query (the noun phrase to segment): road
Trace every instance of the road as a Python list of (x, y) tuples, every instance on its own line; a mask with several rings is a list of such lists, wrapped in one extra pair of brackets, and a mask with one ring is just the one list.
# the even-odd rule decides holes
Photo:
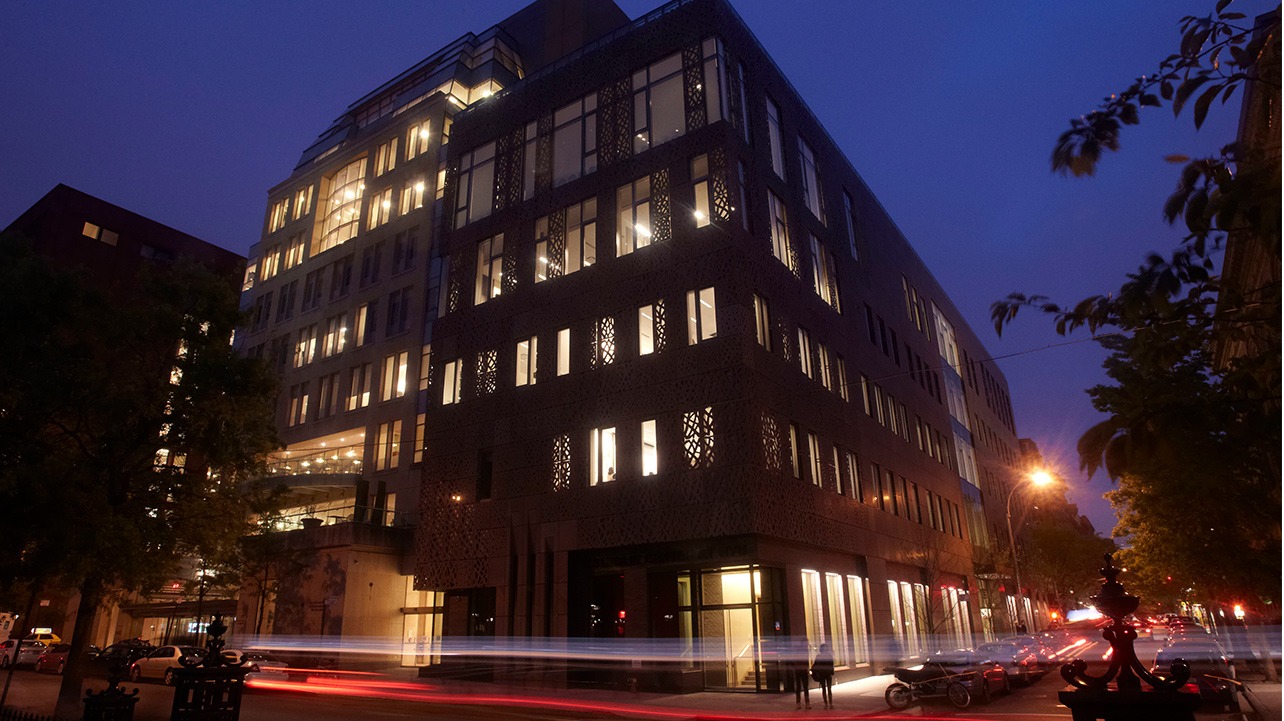
[[(789, 719), (804, 715), (818, 719), (859, 718), (866, 719), (920, 717), (1043, 721), (1069, 718), (1068, 710), (1058, 702), (1057, 693), (1068, 688), (1054, 670), (1041, 680), (986, 703), (959, 710), (942, 701), (925, 703), (894, 713), (883, 702), (882, 693), (891, 678), (880, 676), (842, 684), (835, 687), (835, 710), (820, 710), (819, 693), (813, 688), (813, 710), (794, 711), (792, 694), (697, 693), (682, 696), (609, 691), (513, 689), (490, 685), (414, 680), (406, 673), (356, 678), (352, 683), (307, 685), (309, 692), (250, 690), (243, 699), (241, 721), (348, 721), (352, 719), (399, 720), (413, 718), (469, 719), (501, 721), (524, 719), (536, 721), (627, 718), (673, 721), (680, 719)], [(17, 671), (7, 706), (44, 714), (51, 713), (61, 677)], [(156, 683), (141, 683), (136, 721), (164, 721), (169, 718), (173, 689)], [(1066, 654), (1100, 664), (1108, 646), (1102, 641), (1089, 641)], [(1149, 660), (1160, 644), (1143, 639), (1137, 643), (1139, 657)], [(1224, 713), (1208, 711), (1198, 714), (1200, 721), (1218, 721), (1231, 717)], [(105, 684), (101, 679), (92, 679), (86, 687), (100, 690)]]

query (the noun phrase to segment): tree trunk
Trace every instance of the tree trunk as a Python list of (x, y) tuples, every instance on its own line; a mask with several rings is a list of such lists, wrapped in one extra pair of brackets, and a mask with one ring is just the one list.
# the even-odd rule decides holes
[(81, 583), (79, 601), (70, 641), (71, 648), (68, 652), (54, 716), (67, 719), (79, 718), (83, 715), (82, 698), (82, 691), (85, 674), (88, 640), (103, 592), (101, 585), (96, 579), (87, 579)]

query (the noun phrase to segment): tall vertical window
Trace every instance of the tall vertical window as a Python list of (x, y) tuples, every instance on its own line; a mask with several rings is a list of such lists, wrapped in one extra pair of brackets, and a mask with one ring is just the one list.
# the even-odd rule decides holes
[(781, 179), (785, 179), (785, 168), (783, 156), (783, 150), (779, 108), (771, 98), (766, 98), (766, 108), (768, 124), (768, 136), (773, 170)]
[(401, 428), (402, 423), (399, 419), (391, 422), (380, 424), (378, 428), (376, 447), (376, 471), (395, 468), (399, 465)]
[(406, 160), (410, 160), (426, 152), (428, 148), (429, 140), (431, 135), (430, 128), (430, 123), (427, 119), (420, 123), (414, 124), (407, 129), (406, 142)]
[(802, 188), (805, 203), (815, 217), (825, 224), (823, 197), (814, 153), (809, 145), (800, 138), (799, 146), (802, 174)]
[(424, 344), (421, 349), (420, 374), (418, 389), (421, 393), (428, 389), (431, 372), (431, 344)]
[(652, 237), (650, 191), (650, 176), (644, 176), (633, 182), (617, 189), (617, 207), (619, 216), (617, 222), (616, 253), (618, 257), (650, 244)]
[(424, 204), (424, 198), (426, 190), (426, 180), (421, 176), (408, 180), (401, 191), (400, 200), (400, 214), (405, 215), (416, 209), (422, 208)]
[(860, 502), (864, 502), (864, 493), (860, 483), (859, 468), (859, 460), (851, 451), (845, 451), (844, 455), (846, 463), (845, 469), (846, 479), (843, 490), (843, 494)]
[(347, 399), (347, 410), (351, 411), (369, 406), (373, 382), (373, 363), (364, 363), (351, 368), (350, 375), (349, 393)]
[(297, 332), (293, 368), (299, 368), (312, 363), (315, 358), (318, 339), (318, 331), (316, 323), (301, 329)]
[(318, 397), (316, 418), (321, 419), (334, 415), (338, 409), (339, 393), (339, 372), (321, 376), (318, 382)]
[(811, 481), (814, 485), (823, 488), (824, 484), (823, 465), (818, 436), (814, 433), (808, 432), (808, 454), (810, 463)]
[(594, 368), (600, 368), (613, 363), (616, 357), (615, 326), (614, 317), (604, 317), (596, 321), (593, 328), (592, 362)]
[(484, 395), (496, 392), (498, 385), (498, 350), (485, 350), (478, 353), (476, 361), (475, 386), (477, 395)]
[(714, 288), (709, 288), (687, 292), (688, 344), (693, 345), (701, 341), (713, 339), (717, 335), (716, 304)]
[[(290, 236), (287, 242), (285, 255), (284, 268), (289, 269), (302, 263), (306, 256), (305, 254), (306, 248), (304, 233), (301, 232)], [(355, 233), (355, 220), (354, 222), (354, 235)], [(316, 255), (315, 251), (312, 255)]]
[(334, 300), (347, 295), (350, 290), (353, 272), (353, 256), (350, 254), (331, 265), (331, 273), (330, 300)]
[(597, 93), (590, 94), (554, 111), (552, 185), (556, 187), (595, 171), (597, 167), (596, 139)]
[(656, 475), (658, 471), (658, 454), (656, 420), (650, 419), (642, 422), (640, 427), (641, 449), (641, 460), (642, 476)]
[(537, 335), (518, 342), (516, 352), (516, 373), (515, 386), (535, 385), (537, 378)]
[(796, 424), (791, 423), (789, 427), (789, 449), (791, 464), (791, 472), (794, 477), (801, 479), (802, 477), (801, 459), (799, 430)]
[(393, 240), (392, 265), (392, 270), (394, 274), (413, 268), (418, 242), (418, 225), (396, 233)]
[(655, 303), (641, 306), (638, 310), (639, 355), (649, 355), (661, 349), (664, 341), (663, 316), (663, 300)]
[(368, 229), (374, 229), (388, 222), (392, 216), (392, 190), (390, 186), (372, 195), (367, 215)]
[(292, 219), (296, 220), (310, 213), (313, 195), (313, 186), (309, 185), (296, 191), (294, 195)]
[(460, 228), (468, 223), (489, 215), (493, 211), (495, 166), (495, 143), (491, 142), (478, 147), (461, 158), (457, 187), (457, 199), (455, 213), (455, 227)]
[(833, 383), (830, 357), (827, 347), (822, 343), (817, 343), (817, 357), (820, 383), (827, 389), (833, 390)]
[(349, 240), (357, 235), (360, 212), (365, 192), (364, 182), (366, 158), (362, 157), (350, 163), (322, 182), (321, 228), (313, 244), (312, 256)]
[(844, 191), (843, 195), (844, 207), (844, 222), (847, 236), (849, 243), (849, 250), (852, 258), (859, 261), (859, 256), (856, 238), (856, 225), (853, 202), (850, 194)]
[(396, 165), (398, 144), (398, 138), (394, 137), (378, 146), (376, 152), (374, 173), (376, 177), (394, 169)]
[(754, 306), (756, 338), (758, 343), (769, 351), (772, 349), (771, 332), (771, 324), (769, 308), (767, 301), (754, 293), (753, 300)]
[(385, 401), (405, 396), (407, 386), (408, 362), (408, 351), (403, 351), (397, 354), (386, 356), (383, 363), (382, 378), (381, 400)]
[(259, 276), (260, 280), (267, 280), (276, 276), (281, 266), (282, 254), (282, 249), (280, 245), (273, 245), (263, 251), (260, 267), (260, 272)]
[(800, 369), (809, 378), (815, 379), (815, 372), (813, 361), (811, 341), (809, 332), (804, 328), (799, 325), (797, 333)]
[(503, 242), (504, 236), (500, 234), (483, 240), (478, 243), (476, 280), (475, 287), (475, 304), (479, 305), (491, 298), (499, 296), (502, 290)]
[(691, 163), (691, 171), (693, 186), (693, 213), (696, 228), (708, 226), (711, 220), (711, 197), (708, 156), (702, 154), (695, 157)]
[(332, 316), (326, 320), (322, 356), (326, 358), (342, 353), (346, 345), (347, 339), (346, 313)]
[(354, 342), (358, 348), (374, 340), (374, 332), (377, 325), (375, 311), (377, 305), (374, 300), (358, 307), (355, 313), (354, 322)]
[(307, 418), (309, 399), (309, 384), (305, 382), (290, 387), (290, 398), (287, 422), (287, 426), (292, 427), (304, 423)]
[(289, 199), (287, 198), (278, 201), (272, 204), (269, 215), (268, 230), (269, 233), (274, 232), (284, 226), (288, 218)]
[(443, 364), (442, 397), (442, 405), (459, 403), (461, 396), (461, 384), (462, 360), (453, 360)]
[(415, 439), (412, 457), (412, 464), (422, 464), (425, 447), (426, 429), (426, 413), (418, 413), (416, 420)]
[(683, 445), (688, 467), (692, 469), (710, 468), (714, 460), (715, 444), (715, 432), (712, 406), (693, 411), (683, 413)]
[(380, 281), (382, 251), (384, 246), (383, 240), (362, 248), (359, 286), (363, 288)]
[(557, 376), (563, 376), (569, 374), (570, 370), (570, 328), (562, 328), (557, 333), (557, 345), (556, 350)]
[(852, 635), (852, 652), (851, 663), (855, 664), (869, 662), (868, 616), (866, 602), (866, 582), (862, 577), (848, 575), (847, 579), (848, 589), (848, 599), (852, 621), (851, 629)]
[(406, 287), (390, 293), (387, 300), (387, 308), (385, 336), (390, 337), (408, 331), (410, 312), (410, 306), (413, 287)]
[(813, 233), (810, 238), (813, 272), (813, 283), (814, 289), (818, 296), (837, 311), (841, 313), (835, 264), (832, 255)]
[(324, 269), (318, 269), (305, 274), (302, 298), (300, 308), (301, 312), (311, 310), (319, 306), (323, 293), (323, 289)]
[(536, 181), (538, 136), (538, 123), (530, 122), (525, 126), (524, 135), (523, 158), (523, 199), (528, 200), (534, 196)]
[(790, 245), (786, 209), (783, 203), (774, 192), (768, 191), (769, 210), (771, 225), (771, 235), (773, 255), (792, 271), (794, 267), (793, 255)]
[(634, 94), (634, 153), (641, 153), (682, 135), (685, 131), (685, 112), (681, 53), (674, 53), (633, 74), (632, 83)]
[(616, 431), (614, 427), (592, 429), (591, 445), (592, 461), (590, 477), (590, 485), (594, 485), (614, 481), (616, 477), (617, 464), (616, 459)]
[(850, 395), (845, 360), (840, 354), (836, 358), (836, 367), (838, 387), (837, 392), (844, 401), (850, 402)]
[(536, 220), (536, 282), (573, 272), (596, 263), (596, 198), (590, 198), (580, 203), (573, 204), (564, 209), (565, 217), (563, 224), (563, 241), (559, 251), (550, 237), (550, 215)]

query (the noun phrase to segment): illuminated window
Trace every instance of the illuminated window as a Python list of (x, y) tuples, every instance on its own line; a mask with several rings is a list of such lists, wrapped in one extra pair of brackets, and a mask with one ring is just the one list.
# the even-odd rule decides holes
[(412, 458), (412, 463), (417, 464), (422, 463), (425, 448), (426, 428), (426, 413), (418, 413), (416, 421), (415, 443)]
[(309, 185), (296, 191), (294, 195), (293, 210), (292, 219), (297, 220), (310, 213), (311, 209), (313, 194), (313, 186)]
[(581, 203), (574, 204), (564, 209), (563, 236), (560, 251), (550, 235), (550, 215), (536, 220), (536, 282), (561, 276), (589, 266), (596, 262), (596, 198), (591, 198)]
[(717, 336), (716, 305), (714, 288), (710, 287), (695, 291), (687, 291), (688, 344), (693, 345), (701, 341), (709, 340)]
[(417, 178), (413, 178), (407, 181), (401, 191), (400, 200), (400, 207), (399, 211), (402, 216), (408, 214), (412, 211), (423, 207), (426, 188), (426, 181), (422, 176)]
[(815, 485), (823, 488), (824, 484), (823, 466), (819, 442), (817, 434), (808, 432), (808, 453), (810, 465), (811, 482)]
[(264, 249), (260, 266), (260, 280), (267, 280), (276, 276), (280, 268), (282, 257), (282, 248), (278, 245), (274, 245)]
[(638, 309), (639, 355), (648, 355), (662, 349), (664, 341), (663, 316), (663, 301), (661, 300), (655, 303), (642, 306)]
[(621, 187), (617, 191), (617, 207), (619, 216), (617, 224), (616, 251), (618, 257), (651, 244), (652, 237), (650, 191), (650, 176), (645, 176), (629, 184)]
[(349, 393), (347, 399), (347, 410), (351, 411), (369, 406), (373, 382), (373, 363), (364, 363), (350, 368), (349, 381)]
[(374, 173), (376, 177), (394, 169), (396, 165), (398, 139), (395, 137), (378, 146), (375, 157), (375, 164)]
[(406, 160), (410, 160), (424, 153), (428, 150), (431, 133), (430, 128), (430, 122), (426, 120), (420, 123), (412, 125), (408, 128), (406, 138)]
[(824, 224), (825, 220), (823, 198), (814, 154), (810, 146), (800, 138), (799, 143), (800, 158), (802, 169), (801, 177), (804, 202), (815, 217)]
[(864, 502), (865, 495), (861, 485), (859, 471), (859, 458), (849, 451), (844, 451), (845, 466), (843, 488), (839, 489), (842, 494), (860, 502)]
[(422, 392), (428, 390), (431, 367), (431, 344), (424, 344), (421, 349), (420, 376), (418, 390)]
[(364, 180), (366, 161), (364, 157), (350, 163), (323, 181), (320, 233), (313, 245), (312, 256), (356, 237), (365, 190)]
[(815, 235), (810, 236), (813, 276), (813, 287), (818, 296), (837, 311), (841, 313), (841, 306), (838, 291), (838, 285), (834, 257)]
[(639, 154), (680, 136), (686, 131), (681, 53), (674, 53), (633, 74), (632, 83), (634, 94), (634, 152)]
[(354, 337), (356, 346), (361, 347), (373, 340), (376, 326), (376, 309), (378, 304), (374, 301), (358, 306), (355, 314), (354, 323)]
[(556, 187), (595, 171), (597, 167), (596, 138), (597, 134), (596, 123), (597, 93), (591, 94), (555, 111), (552, 150), (552, 185)]
[(381, 400), (385, 401), (404, 396), (406, 392), (408, 367), (408, 351), (403, 351), (397, 354), (386, 356), (383, 363), (382, 378)]
[(318, 382), (318, 393), (316, 419), (331, 417), (338, 410), (339, 400), (339, 372), (321, 376)]
[(845, 360), (840, 354), (836, 358), (836, 367), (838, 387), (837, 392), (844, 401), (850, 402), (850, 395)]
[(325, 332), (323, 344), (322, 357), (327, 358), (342, 353), (346, 345), (347, 335), (346, 313), (332, 316), (325, 321)]
[(374, 229), (388, 222), (392, 217), (393, 210), (392, 197), (392, 189), (388, 187), (372, 195), (367, 215), (368, 221), (368, 229)]
[(303, 232), (290, 236), (287, 242), (287, 246), (285, 255), (284, 268), (288, 270), (302, 263), (306, 256), (306, 242)]
[(778, 107), (772, 99), (766, 98), (766, 106), (768, 125), (768, 136), (773, 170), (781, 179), (785, 179), (785, 168), (783, 156), (782, 136), (780, 122), (780, 112)]
[(771, 325), (769, 307), (767, 301), (755, 293), (753, 297), (754, 304), (756, 339), (758, 343), (769, 351), (772, 349), (771, 332)]
[(288, 218), (289, 198), (276, 201), (271, 207), (269, 215), (268, 230), (269, 234), (283, 228)]
[(844, 210), (844, 222), (847, 236), (849, 243), (849, 250), (853, 259), (859, 260), (859, 255), (857, 247), (856, 230), (856, 225), (853, 202), (849, 193), (843, 192)]
[(799, 326), (797, 334), (798, 338), (798, 353), (800, 368), (805, 375), (809, 378), (815, 379), (810, 334), (805, 328)]
[(453, 360), (444, 364), (443, 369), (442, 392), (442, 405), (459, 403), (461, 394), (461, 380), (462, 362), (458, 360)]
[(516, 386), (535, 385), (537, 378), (537, 335), (518, 342), (516, 352)]
[(593, 429), (591, 443), (592, 462), (591, 466), (590, 485), (594, 485), (614, 481), (616, 477), (616, 431), (614, 427)]
[(691, 163), (691, 170), (694, 196), (693, 215), (696, 227), (700, 228), (709, 225), (711, 216), (711, 204), (709, 175), (707, 154), (694, 157)]
[(495, 393), (498, 387), (498, 350), (486, 350), (478, 353), (476, 361), (475, 376), (477, 396)]
[(402, 422), (397, 420), (387, 423), (383, 423), (378, 426), (378, 432), (376, 444), (376, 471), (395, 468), (399, 465), (401, 426)]
[(592, 368), (600, 368), (614, 362), (616, 355), (615, 332), (615, 323), (613, 317), (604, 317), (595, 322), (593, 329), (592, 360)]
[(455, 227), (459, 228), (473, 221), (489, 215), (493, 211), (495, 164), (495, 143), (491, 142), (481, 146), (461, 157), (457, 188), (457, 198), (455, 214)]
[(570, 328), (559, 329), (557, 336), (557, 375), (562, 376), (567, 375), (570, 371)]
[(819, 374), (821, 383), (826, 389), (833, 390), (833, 386), (832, 371), (830, 357), (828, 350), (823, 343), (817, 343), (817, 357)]
[(796, 424), (791, 423), (789, 427), (789, 436), (788, 440), (791, 465), (791, 472), (794, 477), (800, 479), (802, 478), (802, 471), (800, 463), (801, 459), (799, 431)]
[(474, 304), (479, 305), (494, 297), (500, 296), (502, 289), (502, 275), (504, 240), (503, 235), (500, 234), (483, 240), (478, 243), (477, 263)]
[(315, 358), (318, 340), (318, 329), (315, 323), (299, 330), (296, 339), (293, 368), (299, 368), (312, 363)]
[(287, 426), (292, 427), (304, 423), (307, 417), (309, 398), (308, 382), (290, 386), (289, 396), (290, 397), (287, 421)]
[(552, 485), (554, 491), (567, 490), (570, 486), (571, 461), (570, 442), (569, 435), (563, 434), (555, 437), (553, 445), (552, 472)]
[(768, 190), (769, 209), (771, 225), (771, 234), (773, 255), (792, 271), (794, 267), (793, 255), (790, 245), (786, 209), (783, 203), (774, 192)]
[(688, 467), (692, 469), (710, 468), (714, 460), (715, 442), (714, 422), (712, 407), (706, 407), (700, 410), (683, 412), (683, 447)]
[(658, 471), (658, 456), (656, 419), (642, 421), (640, 430), (641, 444), (641, 456), (642, 476), (656, 475)]
[(523, 199), (528, 200), (534, 196), (536, 188), (538, 126), (536, 122), (531, 122), (526, 125), (524, 133), (525, 139), (523, 149)]

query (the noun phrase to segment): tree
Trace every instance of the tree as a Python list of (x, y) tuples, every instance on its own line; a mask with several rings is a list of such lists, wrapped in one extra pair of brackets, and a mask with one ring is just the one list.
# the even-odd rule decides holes
[(0, 237), (0, 292), (13, 324), (0, 340), (0, 532), (2, 547), (22, 550), (5, 561), (7, 577), (38, 585), (54, 583), (79, 592), (78, 611), (57, 713), (69, 717), (78, 710), (87, 633), (100, 602), (111, 591), (152, 590), (176, 573), (182, 560), (248, 532), (249, 499), (240, 480), (252, 475), (261, 456), (278, 446), (272, 415), (275, 380), (260, 361), (238, 357), (229, 342), (240, 317), (234, 283), (188, 262), (143, 270), (135, 295), (104, 297), (87, 278), (51, 269), (21, 238)]
[[(1060, 137), (1051, 156), (1054, 171), (1080, 176), (1092, 174), (1103, 150), (1118, 151), (1122, 127), (1140, 123), (1139, 108), (1169, 104), (1176, 115), (1193, 100), (1193, 121), (1199, 128), (1216, 101), (1224, 103), (1240, 90), (1268, 99), (1244, 107), (1266, 110), (1269, 133), (1246, 133), (1209, 159), (1170, 158), (1184, 164), (1176, 189), (1163, 208), (1168, 223), (1183, 223), (1188, 235), (1170, 255), (1150, 254), (1113, 294), (1090, 297), (1065, 308), (1044, 297), (1015, 293), (991, 306), (998, 333), (1026, 307), (1052, 315), (1058, 334), (1087, 330), (1111, 353), (1104, 365), (1112, 383), (1088, 390), (1095, 407), (1108, 417), (1082, 435), (1078, 448), (1082, 467), (1091, 474), (1103, 468), (1118, 485), (1108, 496), (1121, 519), (1116, 534), (1131, 536), (1130, 564), (1151, 574), (1180, 576), (1203, 587), (1206, 597), (1250, 601), (1260, 608), (1278, 602), (1280, 527), (1280, 335), (1279, 11), (1252, 25), (1221, 0), (1209, 16), (1183, 18), (1180, 51), (1162, 61), (1156, 73), (1142, 77), (1072, 124)], [(1215, 259), (1228, 240), (1251, 249), (1267, 267), (1275, 268), (1274, 280), (1244, 291), (1218, 276)], [(1240, 338), (1255, 340), (1226, 362), (1215, 362), (1211, 351), (1217, 344)], [(1263, 118), (1252, 116), (1242, 119), (1249, 127)]]

